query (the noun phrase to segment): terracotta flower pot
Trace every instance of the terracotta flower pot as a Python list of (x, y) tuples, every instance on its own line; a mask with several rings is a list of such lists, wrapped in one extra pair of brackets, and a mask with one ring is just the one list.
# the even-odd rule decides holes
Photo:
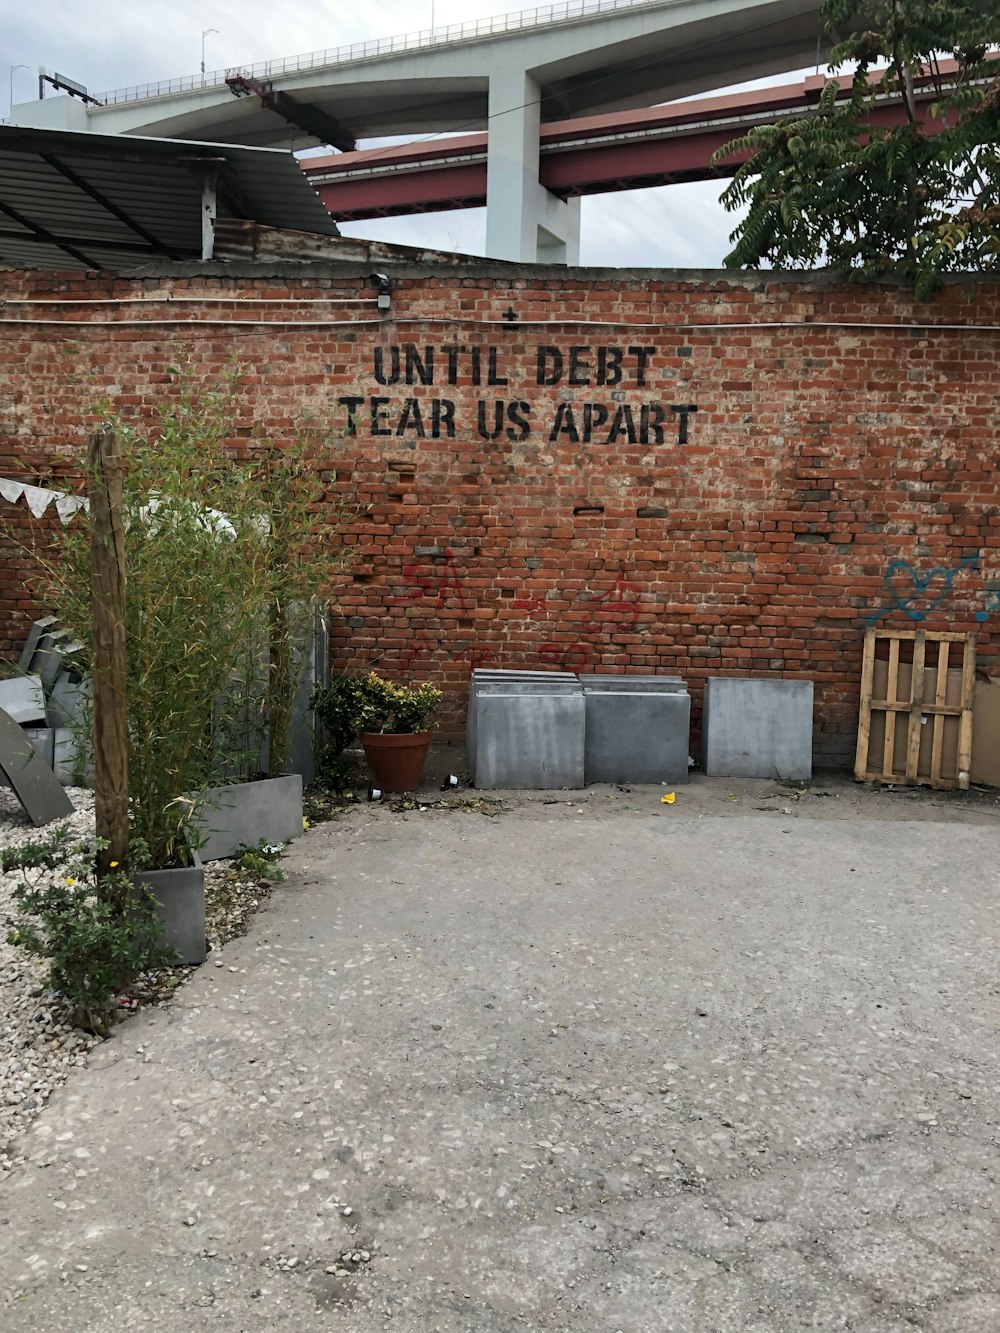
[(396, 734), (361, 732), (360, 737), (369, 766), (379, 787), (385, 792), (401, 793), (415, 790), (420, 784), (432, 734), (428, 732)]

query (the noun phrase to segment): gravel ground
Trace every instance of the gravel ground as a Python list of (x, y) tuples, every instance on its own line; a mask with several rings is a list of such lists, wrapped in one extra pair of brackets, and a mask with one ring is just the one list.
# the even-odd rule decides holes
[[(102, 1039), (73, 1027), (54, 995), (46, 987), (46, 966), (6, 940), (17, 915), (13, 895), (20, 873), (0, 874), (0, 1013), (4, 1014), (0, 1035), (0, 1181), (22, 1160), (13, 1143), (30, 1125), (56, 1088), (63, 1084), (72, 1068), (86, 1064), (88, 1054)], [(270, 893), (270, 884), (236, 872), (231, 861), (217, 861), (206, 867), (206, 910), (208, 937), (217, 968), (223, 965), (217, 953), (226, 942), (245, 933), (251, 916)], [(177, 987), (196, 969), (184, 967), (144, 973), (126, 993), (141, 1008), (164, 1007)], [(0, 848), (17, 847), (49, 835), (58, 825), (35, 830), (10, 790), (0, 790)], [(69, 787), (75, 813), (65, 822), (75, 839), (83, 839), (94, 832), (92, 791)], [(128, 1010), (121, 1010), (122, 1022), (132, 1016)]]

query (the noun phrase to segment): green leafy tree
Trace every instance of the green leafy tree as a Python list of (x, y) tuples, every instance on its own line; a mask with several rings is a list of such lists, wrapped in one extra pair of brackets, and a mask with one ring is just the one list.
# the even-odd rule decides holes
[[(1000, 265), (1000, 61), (990, 59), (990, 49), (1000, 44), (1000, 7), (990, 0), (827, 0), (821, 12), (831, 38), (848, 33), (831, 51), (830, 66), (857, 65), (846, 98), (835, 79), (825, 85), (816, 108), (802, 117), (756, 128), (716, 153), (717, 163), (736, 153), (751, 153), (720, 198), (728, 211), (748, 210), (730, 238), (735, 246), (724, 262), (729, 267), (811, 268), (826, 265), (865, 280), (893, 274), (911, 284), (920, 299), (931, 294), (947, 272), (996, 270)], [(870, 123), (869, 112), (886, 94), (900, 99), (904, 116), (894, 127)], [(935, 98), (929, 110), (937, 132), (922, 123), (914, 92), (930, 84)]]

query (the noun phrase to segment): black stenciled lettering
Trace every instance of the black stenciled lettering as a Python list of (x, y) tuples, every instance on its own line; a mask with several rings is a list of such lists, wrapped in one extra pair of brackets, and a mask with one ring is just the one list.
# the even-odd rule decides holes
[(408, 343), (405, 347), (405, 382), (409, 385), (417, 384), (428, 385), (433, 385), (434, 364), (434, 348), (429, 346), (424, 349), (423, 360), (415, 345)]
[(503, 429), (505, 416), (505, 406), (503, 400), (495, 400), (493, 404), (493, 422), (489, 422), (488, 404), (486, 400), (479, 400), (477, 406), (477, 427), (479, 435), (486, 440), (495, 440), (501, 433)]
[(458, 360), (460, 353), (465, 349), (458, 345), (450, 345), (443, 348), (447, 361), (447, 384), (452, 385), (457, 384), (458, 372)]
[(371, 397), (370, 402), (371, 432), (373, 436), (388, 436), (392, 434), (392, 429), (388, 426), (383, 426), (379, 424), (387, 420), (387, 413), (384, 409), (392, 401), (387, 397)]
[(641, 407), (640, 418), (640, 443), (645, 444), (651, 443), (662, 444), (664, 440), (663, 424), (665, 419), (665, 411), (661, 404), (645, 404)]
[(498, 355), (499, 349), (493, 345), (488, 348), (488, 356), (487, 383), (491, 386), (505, 386), (509, 383), (507, 377), (503, 376), (498, 373)]
[(607, 423), (609, 416), (609, 410), (603, 403), (585, 403), (583, 409), (583, 443), (591, 442), (593, 432)]
[(374, 350), (374, 367), (373, 372), (375, 380), (381, 385), (389, 385), (398, 383), (400, 378), (400, 348), (396, 345), (391, 345), (389, 349), (389, 369), (387, 373), (385, 366), (385, 353), (386, 349), (382, 346), (376, 346)]
[(406, 398), (395, 432), (397, 437), (402, 436), (408, 431), (413, 431), (416, 437), (421, 439), (425, 438), (425, 430), (419, 401), (415, 398)]
[(638, 346), (629, 346), (628, 351), (629, 355), (636, 358), (636, 384), (640, 387), (645, 387), (647, 370), (649, 360), (655, 351), (655, 346)]
[(622, 369), (623, 349), (615, 346), (599, 346), (597, 350), (596, 383), (600, 385), (613, 387), (620, 383), (622, 378)]
[[(563, 365), (563, 359), (562, 354), (556, 346), (539, 346), (537, 350), (536, 375), (536, 384), (549, 386), (557, 384), (562, 375)], [(550, 360), (552, 364), (551, 372), (549, 368)]]
[(442, 429), (445, 433), (445, 437), (451, 439), (455, 438), (455, 402), (447, 399), (432, 399), (431, 404), (431, 436), (435, 439), (441, 438)]
[(626, 404), (622, 404), (617, 407), (609, 433), (607, 443), (614, 444), (618, 442), (620, 436), (624, 434), (628, 442), (633, 444), (637, 442), (635, 426), (631, 407)]
[(589, 376), (590, 362), (585, 354), (591, 349), (585, 345), (580, 346), (570, 346), (569, 351), (568, 381), (571, 385), (584, 386), (589, 385), (591, 381)]
[(521, 401), (507, 403), (507, 417), (510, 424), (506, 431), (507, 438), (512, 441), (521, 441), (527, 439), (530, 432), (530, 406), (528, 402)]
[(338, 405), (346, 407), (347, 413), (347, 420), (346, 427), (348, 436), (357, 436), (357, 416), (359, 408), (361, 408), (365, 401), (363, 397), (346, 396), (337, 398)]
[(558, 406), (552, 429), (548, 438), (549, 442), (556, 442), (563, 433), (570, 443), (579, 443), (579, 433), (576, 425), (575, 416), (572, 404), (562, 403)]

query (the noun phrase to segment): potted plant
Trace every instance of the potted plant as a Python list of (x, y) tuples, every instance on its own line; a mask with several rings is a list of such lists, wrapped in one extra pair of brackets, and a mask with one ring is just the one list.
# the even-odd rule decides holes
[(369, 766), (382, 790), (394, 793), (412, 791), (420, 785), (431, 736), (428, 724), (441, 699), (441, 692), (429, 684), (405, 685), (386, 680), (372, 671), (356, 681), (354, 717)]

